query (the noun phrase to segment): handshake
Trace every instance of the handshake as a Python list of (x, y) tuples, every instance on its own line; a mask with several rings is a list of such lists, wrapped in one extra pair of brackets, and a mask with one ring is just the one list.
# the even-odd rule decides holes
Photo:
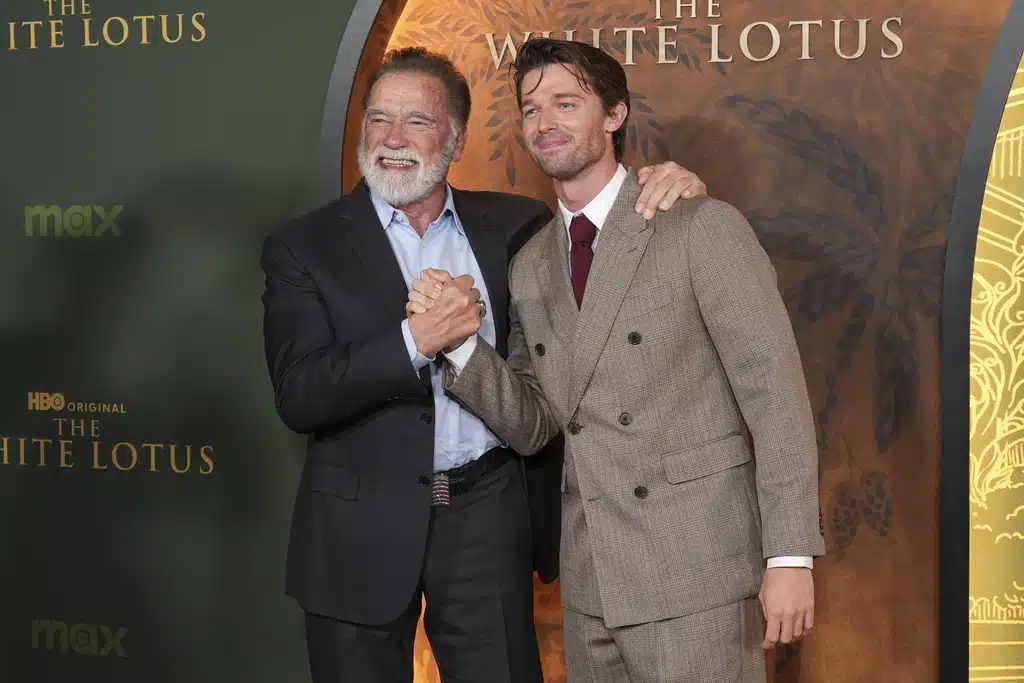
[(482, 318), (486, 315), (486, 304), (481, 298), (480, 291), (474, 287), (474, 278), (469, 274), (453, 277), (446, 271), (426, 268), (415, 282), (409, 294), (406, 310), (409, 320), (409, 328), (418, 350), (422, 355), (432, 358), (440, 351), (452, 351), (480, 330)]

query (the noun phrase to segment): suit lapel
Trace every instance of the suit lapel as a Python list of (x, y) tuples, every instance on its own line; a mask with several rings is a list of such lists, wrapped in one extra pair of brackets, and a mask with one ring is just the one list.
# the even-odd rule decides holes
[(363, 268), (362, 277), (372, 285), (372, 289), (380, 293), (382, 310), (388, 315), (393, 311), (399, 316), (404, 317), (408, 293), (408, 287), (392, 247), (371, 201), (369, 191), (364, 181), (360, 181), (351, 194), (342, 219), (348, 225), (343, 225), (338, 233), (356, 253)]
[(497, 348), (502, 356), (506, 353), (508, 329), (507, 325), (508, 297), (507, 293), (508, 281), (508, 262), (507, 245), (501, 230), (496, 229), (496, 220), (487, 221), (487, 207), (480, 202), (475, 201), (473, 197), (453, 188), (453, 202), (483, 277), (490, 303), (491, 310), (488, 314), (494, 316)]
[(568, 414), (572, 415), (577, 409), (607, 341), (619, 309), (643, 255), (653, 229), (633, 208), (641, 190), (631, 171), (624, 182), (616, 200), (602, 227), (575, 331), (570, 381)]
[(563, 219), (559, 210), (550, 226), (546, 238), (548, 242), (543, 251), (538, 266), (538, 277), (541, 291), (549, 293), (552, 306), (551, 313), (554, 334), (567, 347), (571, 346), (579, 313), (575, 300), (570, 277), (568, 262), (568, 239)]

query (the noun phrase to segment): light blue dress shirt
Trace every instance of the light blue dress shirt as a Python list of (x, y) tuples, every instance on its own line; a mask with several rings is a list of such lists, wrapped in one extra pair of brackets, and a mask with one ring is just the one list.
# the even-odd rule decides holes
[[(474, 286), (479, 289), (490, 313), (484, 317), (478, 334), (494, 347), (496, 339), (493, 310), (482, 274), (454, 205), (450, 186), (446, 186), (446, 200), (440, 216), (430, 224), (422, 239), (416, 233), (405, 214), (371, 192), (371, 200), (393, 250), (409, 289), (425, 268), (444, 269), (454, 276), (469, 273), (474, 279)], [(441, 362), (435, 362), (419, 353), (409, 328), (408, 319), (404, 319), (401, 326), (413, 371), (418, 372), (424, 366), (430, 366), (435, 408), (434, 472), (444, 471), (471, 462), (501, 442), (482, 421), (448, 396), (443, 389)]]

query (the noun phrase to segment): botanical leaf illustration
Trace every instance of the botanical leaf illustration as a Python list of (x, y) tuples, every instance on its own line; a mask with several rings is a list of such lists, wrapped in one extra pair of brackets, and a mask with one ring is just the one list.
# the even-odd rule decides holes
[(723, 97), (722, 104), (737, 111), (750, 125), (762, 127), (779, 148), (822, 170), (833, 185), (852, 195), (856, 209), (862, 213), (873, 230), (879, 228), (882, 217), (883, 194), (881, 184), (860, 155), (844, 145), (838, 136), (824, 129), (806, 112), (793, 108), (788, 109), (772, 99), (754, 99), (743, 95), (736, 94)]

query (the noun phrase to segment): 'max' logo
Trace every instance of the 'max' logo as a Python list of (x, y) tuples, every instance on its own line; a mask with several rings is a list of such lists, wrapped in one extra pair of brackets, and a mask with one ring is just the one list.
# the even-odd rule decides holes
[(84, 623), (69, 625), (63, 622), (32, 620), (32, 646), (34, 650), (59, 651), (63, 653), (72, 652), (80, 655), (115, 656), (127, 658), (124, 642), (128, 629), (124, 627), (114, 628), (102, 625)]
[(84, 237), (121, 236), (122, 232), (116, 220), (124, 208), (121, 204), (108, 209), (100, 206), (74, 205), (64, 208), (54, 205), (30, 205), (25, 207), (25, 236)]

